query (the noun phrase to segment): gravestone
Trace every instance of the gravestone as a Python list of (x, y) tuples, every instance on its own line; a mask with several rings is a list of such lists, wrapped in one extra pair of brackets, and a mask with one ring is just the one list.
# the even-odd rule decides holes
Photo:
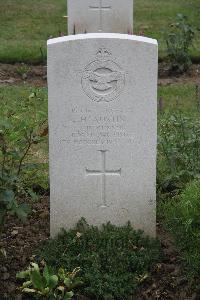
[(125, 34), (133, 32), (133, 0), (68, 0), (68, 34), (92, 33), (97, 32), (125, 33)]
[(121, 225), (129, 221), (137, 229), (141, 229), (151, 236), (155, 236), (156, 223), (155, 219), (156, 191), (156, 152), (157, 66), (157, 41), (148, 38), (119, 34), (97, 33), (70, 36), (48, 40), (48, 74), (49, 108), (50, 150), (51, 224), (51, 235), (55, 236), (61, 228), (72, 228), (80, 218), (84, 217), (90, 224), (99, 225), (109, 221), (114, 224)]

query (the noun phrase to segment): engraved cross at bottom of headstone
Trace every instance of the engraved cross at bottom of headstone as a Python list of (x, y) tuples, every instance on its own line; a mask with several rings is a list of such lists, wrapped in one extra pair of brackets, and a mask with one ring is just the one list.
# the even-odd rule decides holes
[(86, 168), (86, 175), (89, 176), (101, 176), (102, 180), (101, 189), (101, 193), (102, 203), (101, 207), (108, 207), (106, 200), (106, 176), (121, 176), (121, 168), (117, 170), (106, 170), (106, 152), (109, 150), (97, 150), (101, 153), (102, 163), (102, 169), (100, 170), (90, 170)]
[(99, 32), (102, 32), (103, 30), (103, 11), (106, 11), (111, 9), (111, 6), (107, 5), (108, 6), (103, 6), (102, 1), (104, 0), (99, 0), (99, 6), (89, 6), (89, 9), (99, 11)]

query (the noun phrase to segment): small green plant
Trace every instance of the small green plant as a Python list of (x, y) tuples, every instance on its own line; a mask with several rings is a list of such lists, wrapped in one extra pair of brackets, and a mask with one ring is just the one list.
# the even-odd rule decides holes
[(18, 66), (16, 71), (18, 75), (20, 75), (23, 80), (27, 79), (29, 71), (30, 71), (30, 67), (23, 63), (19, 66)]
[(199, 117), (195, 118), (184, 114), (180, 111), (173, 113), (166, 113), (160, 118), (159, 123), (158, 153), (158, 189), (162, 191), (162, 193), (172, 192), (176, 190), (178, 192), (191, 180), (200, 177), (200, 124)]
[(37, 97), (36, 93), (32, 93), (29, 97), (22, 102), (21, 99), (17, 101), (11, 106), (7, 105), (7, 102), (2, 101), (1, 107), (2, 109), (0, 113), (0, 235), (3, 228), (7, 213), (14, 214), (24, 221), (30, 209), (26, 203), (19, 203), (18, 199), (25, 199), (28, 195), (35, 199), (36, 199), (36, 195), (28, 184), (31, 176), (35, 174), (40, 165), (41, 164), (34, 163), (30, 161), (29, 156), (33, 147), (44, 140), (44, 138), (41, 133), (46, 121), (46, 114), (38, 110), (37, 104), (42, 101)]
[(193, 41), (198, 30), (189, 23), (187, 17), (181, 14), (177, 14), (176, 18), (176, 22), (170, 25), (169, 30), (165, 37), (167, 46), (167, 52), (168, 58), (170, 62), (170, 71), (174, 73), (182, 73), (186, 71), (187, 71), (191, 64), (191, 60), (189, 51), (193, 44)]
[(25, 293), (32, 294), (35, 298), (39, 298), (53, 300), (67, 300), (71, 299), (74, 295), (73, 291), (78, 285), (82, 284), (81, 279), (76, 275), (80, 270), (78, 267), (71, 272), (67, 272), (62, 268), (59, 269), (57, 274), (54, 274), (49, 267), (45, 263), (45, 266), (41, 267), (36, 263), (31, 263), (28, 269), (19, 273), (15, 276), (19, 279), (24, 279), (25, 281), (21, 288), (22, 292)]
[(145, 237), (141, 231), (135, 231), (130, 224), (122, 227), (113, 226), (109, 223), (104, 225), (100, 228), (93, 226), (89, 226), (83, 218), (73, 230), (63, 231), (57, 238), (47, 242), (38, 253), (40, 259), (44, 259), (49, 265), (53, 266), (55, 271), (62, 265), (67, 269), (72, 269), (78, 264), (81, 269), (80, 275), (84, 283), (78, 290), (81, 295), (89, 296), (92, 299), (125, 299), (134, 295), (140, 284), (149, 278), (152, 265), (161, 259), (160, 245), (156, 240)]
[(0, 237), (1, 235), (7, 214), (10, 214), (15, 215), (20, 219), (23, 221), (25, 220), (30, 210), (29, 206), (25, 203), (19, 204), (18, 201), (17, 201), (14, 193), (13, 190), (6, 190), (0, 189), (1, 190), (0, 195)]
[(166, 224), (168, 229), (172, 232), (175, 237), (177, 243), (181, 250), (181, 252), (185, 265), (187, 269), (187, 274), (198, 281), (198, 277), (200, 273), (200, 251), (199, 253), (200, 245), (200, 184), (200, 180), (195, 180), (189, 183), (179, 196), (172, 199), (165, 200), (162, 206), (162, 211), (164, 215)]

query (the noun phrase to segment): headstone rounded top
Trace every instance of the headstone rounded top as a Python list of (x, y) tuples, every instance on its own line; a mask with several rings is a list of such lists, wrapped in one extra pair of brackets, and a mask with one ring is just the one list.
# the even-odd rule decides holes
[(152, 44), (158, 45), (156, 44), (158, 44), (156, 39), (154, 39), (142, 36), (132, 35), (127, 34), (111, 33), (88, 33), (86, 34), (81, 34), (65, 36), (56, 38), (50, 39), (47, 41), (47, 45), (49, 45), (57, 43), (61, 43), (69, 41), (78, 40), (97, 39), (114, 39), (129, 40)]

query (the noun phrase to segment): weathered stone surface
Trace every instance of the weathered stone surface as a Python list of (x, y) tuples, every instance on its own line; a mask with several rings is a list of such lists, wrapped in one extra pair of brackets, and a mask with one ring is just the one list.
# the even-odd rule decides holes
[(97, 32), (125, 33), (125, 34), (133, 32), (133, 0), (68, 0), (68, 34), (92, 33)]
[(50, 149), (51, 222), (51, 235), (54, 236), (62, 227), (71, 228), (81, 217), (85, 217), (88, 223), (98, 225), (110, 221), (115, 224), (120, 225), (130, 221), (136, 229), (142, 229), (151, 236), (155, 235), (156, 222), (155, 218), (156, 186), (156, 149), (157, 69), (157, 41), (142, 37), (118, 34), (97, 33), (71, 36), (48, 40), (48, 73), (49, 107)]

